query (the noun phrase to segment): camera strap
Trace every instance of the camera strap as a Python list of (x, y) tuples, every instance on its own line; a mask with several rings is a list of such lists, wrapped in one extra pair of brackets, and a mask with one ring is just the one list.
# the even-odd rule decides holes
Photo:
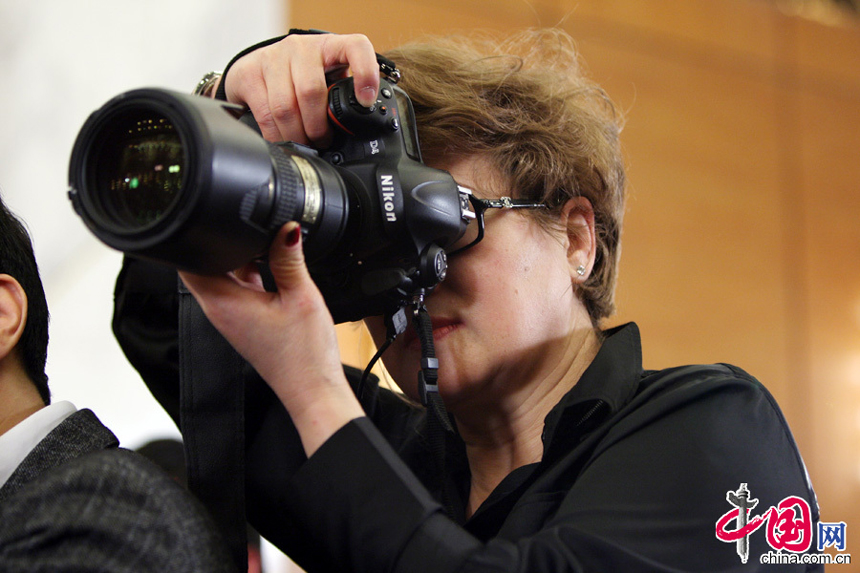
[[(433, 461), (441, 477), (448, 474), (447, 444), (449, 437), (456, 435), (456, 431), (438, 390), (438, 360), (435, 355), (435, 348), (432, 335), (432, 322), (423, 300), (423, 295), (414, 300), (413, 324), (422, 347), (421, 369), (418, 375), (418, 386), (419, 396), (426, 409), (427, 431), (427, 441)], [(454, 500), (458, 498), (451, 490), (451, 483), (443, 478), (440, 483), (440, 499), (448, 516), (454, 519), (457, 514), (454, 510)]]
[(445, 431), (454, 433), (453, 425), (438, 390), (438, 360), (435, 355), (431, 319), (422, 299), (415, 302), (413, 321), (422, 349), (421, 368), (418, 375), (418, 391), (422, 403), (428, 411), (428, 416), (435, 416)]
[(188, 487), (208, 509), (216, 523), (239, 571), (247, 571), (247, 520), (245, 512), (245, 454), (243, 360), (206, 318), (198, 303), (184, 285), (179, 280), (179, 355), (180, 377), (180, 427), (183, 437), (188, 477)]
[[(221, 75), (222, 78), (213, 98), (227, 102), (225, 80), (228, 72), (234, 63), (242, 57), (258, 49), (275, 43), (291, 35), (308, 35), (331, 34), (330, 32), (314, 29), (302, 29), (292, 28), (287, 34), (268, 39), (245, 49), (232, 58), (223, 71)], [(400, 77), (400, 73), (393, 61), (378, 53), (376, 53), (377, 62), (380, 68), (380, 71), (394, 83), (397, 83)]]

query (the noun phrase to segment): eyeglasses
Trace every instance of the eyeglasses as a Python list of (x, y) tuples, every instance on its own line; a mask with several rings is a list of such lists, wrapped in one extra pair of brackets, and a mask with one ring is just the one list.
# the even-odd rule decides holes
[(480, 199), (469, 194), (469, 200), (474, 210), (475, 221), (468, 224), (464, 235), (452, 246), (452, 250), (448, 251), (448, 256), (458, 254), (474, 246), (483, 239), (485, 229), (484, 214), (489, 209), (536, 209), (547, 208), (547, 204), (521, 199), (512, 199), (508, 197), (502, 197), (498, 199)]

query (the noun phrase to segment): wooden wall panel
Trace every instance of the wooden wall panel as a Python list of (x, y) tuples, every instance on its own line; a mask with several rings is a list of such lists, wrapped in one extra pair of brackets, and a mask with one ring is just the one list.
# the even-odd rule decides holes
[(860, 54), (860, 35), (857, 31), (857, 23), (835, 27), (819, 25), (791, 18), (784, 27), (791, 35), (794, 46), (792, 56), (798, 67), (805, 84), (813, 90), (832, 90), (844, 95), (853, 93), (855, 97), (860, 89), (860, 66), (857, 61)]
[(720, 66), (693, 65), (681, 58), (671, 59), (630, 44), (582, 40), (581, 48), (597, 79), (629, 114), (623, 137), (629, 164), (630, 194), (626, 219), (618, 297), (619, 312), (613, 323), (635, 320), (642, 330), (647, 367), (659, 368), (686, 362), (726, 361), (739, 364), (765, 381), (776, 393), (786, 394), (780, 386), (786, 382), (785, 293), (782, 274), (784, 251), (782, 216), (777, 206), (780, 198), (776, 118), (760, 111), (774, 109), (776, 95), (770, 83), (752, 75), (739, 78)]
[[(576, 2), (569, 0), (554, 0), (557, 9), (566, 15), (566, 24), (583, 24), (579, 27), (584, 33), (588, 23), (601, 30), (601, 34), (616, 41), (629, 44), (633, 41), (650, 50), (662, 49), (671, 57), (690, 55), (707, 58), (718, 56), (751, 63), (771, 58), (774, 52), (774, 39), (777, 33), (773, 17), (772, 6), (767, 2), (743, 0), (703, 1), (651, 0), (613, 0)], [(684, 49), (678, 50), (678, 42), (684, 43)]]
[(804, 281), (808, 299), (808, 345), (812, 402), (805, 411), (814, 421), (809, 451), (813, 457), (810, 463), (823, 498), (822, 514), (833, 521), (844, 520), (845, 508), (850, 508), (854, 523), (860, 524), (860, 98), (834, 96), (805, 90), (800, 94), (798, 132), (802, 134), (799, 155), (803, 180), (802, 203), (798, 206), (803, 212), (805, 247), (794, 262), (797, 279)]
[(410, 0), (354, 2), (347, 0), (340, 0), (329, 2), (307, 2), (293, 0), (289, 27), (308, 28), (320, 28), (339, 33), (364, 33), (372, 40), (379, 51), (396, 46), (404, 42), (425, 34), (440, 34), (478, 29), (504, 30), (521, 27), (547, 25), (548, 11), (539, 2), (531, 3), (520, 0), (437, 0), (430, 2), (419, 0)]

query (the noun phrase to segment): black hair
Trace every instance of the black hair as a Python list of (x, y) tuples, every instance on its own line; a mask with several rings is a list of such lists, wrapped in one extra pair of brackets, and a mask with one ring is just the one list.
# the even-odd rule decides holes
[(20, 283), (27, 297), (28, 304), (27, 321), (18, 346), (23, 367), (35, 386), (46, 405), (50, 404), (50, 393), (45, 367), (47, 358), (49, 313), (43, 285), (41, 280), (30, 237), (22, 222), (7, 208), (0, 196), (0, 274), (10, 275)]

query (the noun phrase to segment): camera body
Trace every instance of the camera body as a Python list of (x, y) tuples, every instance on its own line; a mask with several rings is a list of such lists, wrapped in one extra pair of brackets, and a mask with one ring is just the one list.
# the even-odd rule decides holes
[(337, 323), (390, 313), (443, 281), (447, 267), (445, 249), (460, 239), (472, 217), (468, 190), (459, 187), (449, 173), (423, 165), (411, 102), (404, 91), (382, 78), (377, 103), (367, 109), (356, 101), (351, 77), (330, 85), (328, 114), (336, 135), (330, 148), (320, 151), (290, 142), (270, 143), (263, 139), (249, 112), (236, 105), (160, 89), (140, 89), (118, 95), (90, 116), (78, 135), (71, 157), (69, 197), (77, 213), (102, 242), (125, 253), (201, 274), (225, 273), (254, 260), (264, 260), (270, 242), (283, 224), (294, 219), (302, 225), (306, 263)]

